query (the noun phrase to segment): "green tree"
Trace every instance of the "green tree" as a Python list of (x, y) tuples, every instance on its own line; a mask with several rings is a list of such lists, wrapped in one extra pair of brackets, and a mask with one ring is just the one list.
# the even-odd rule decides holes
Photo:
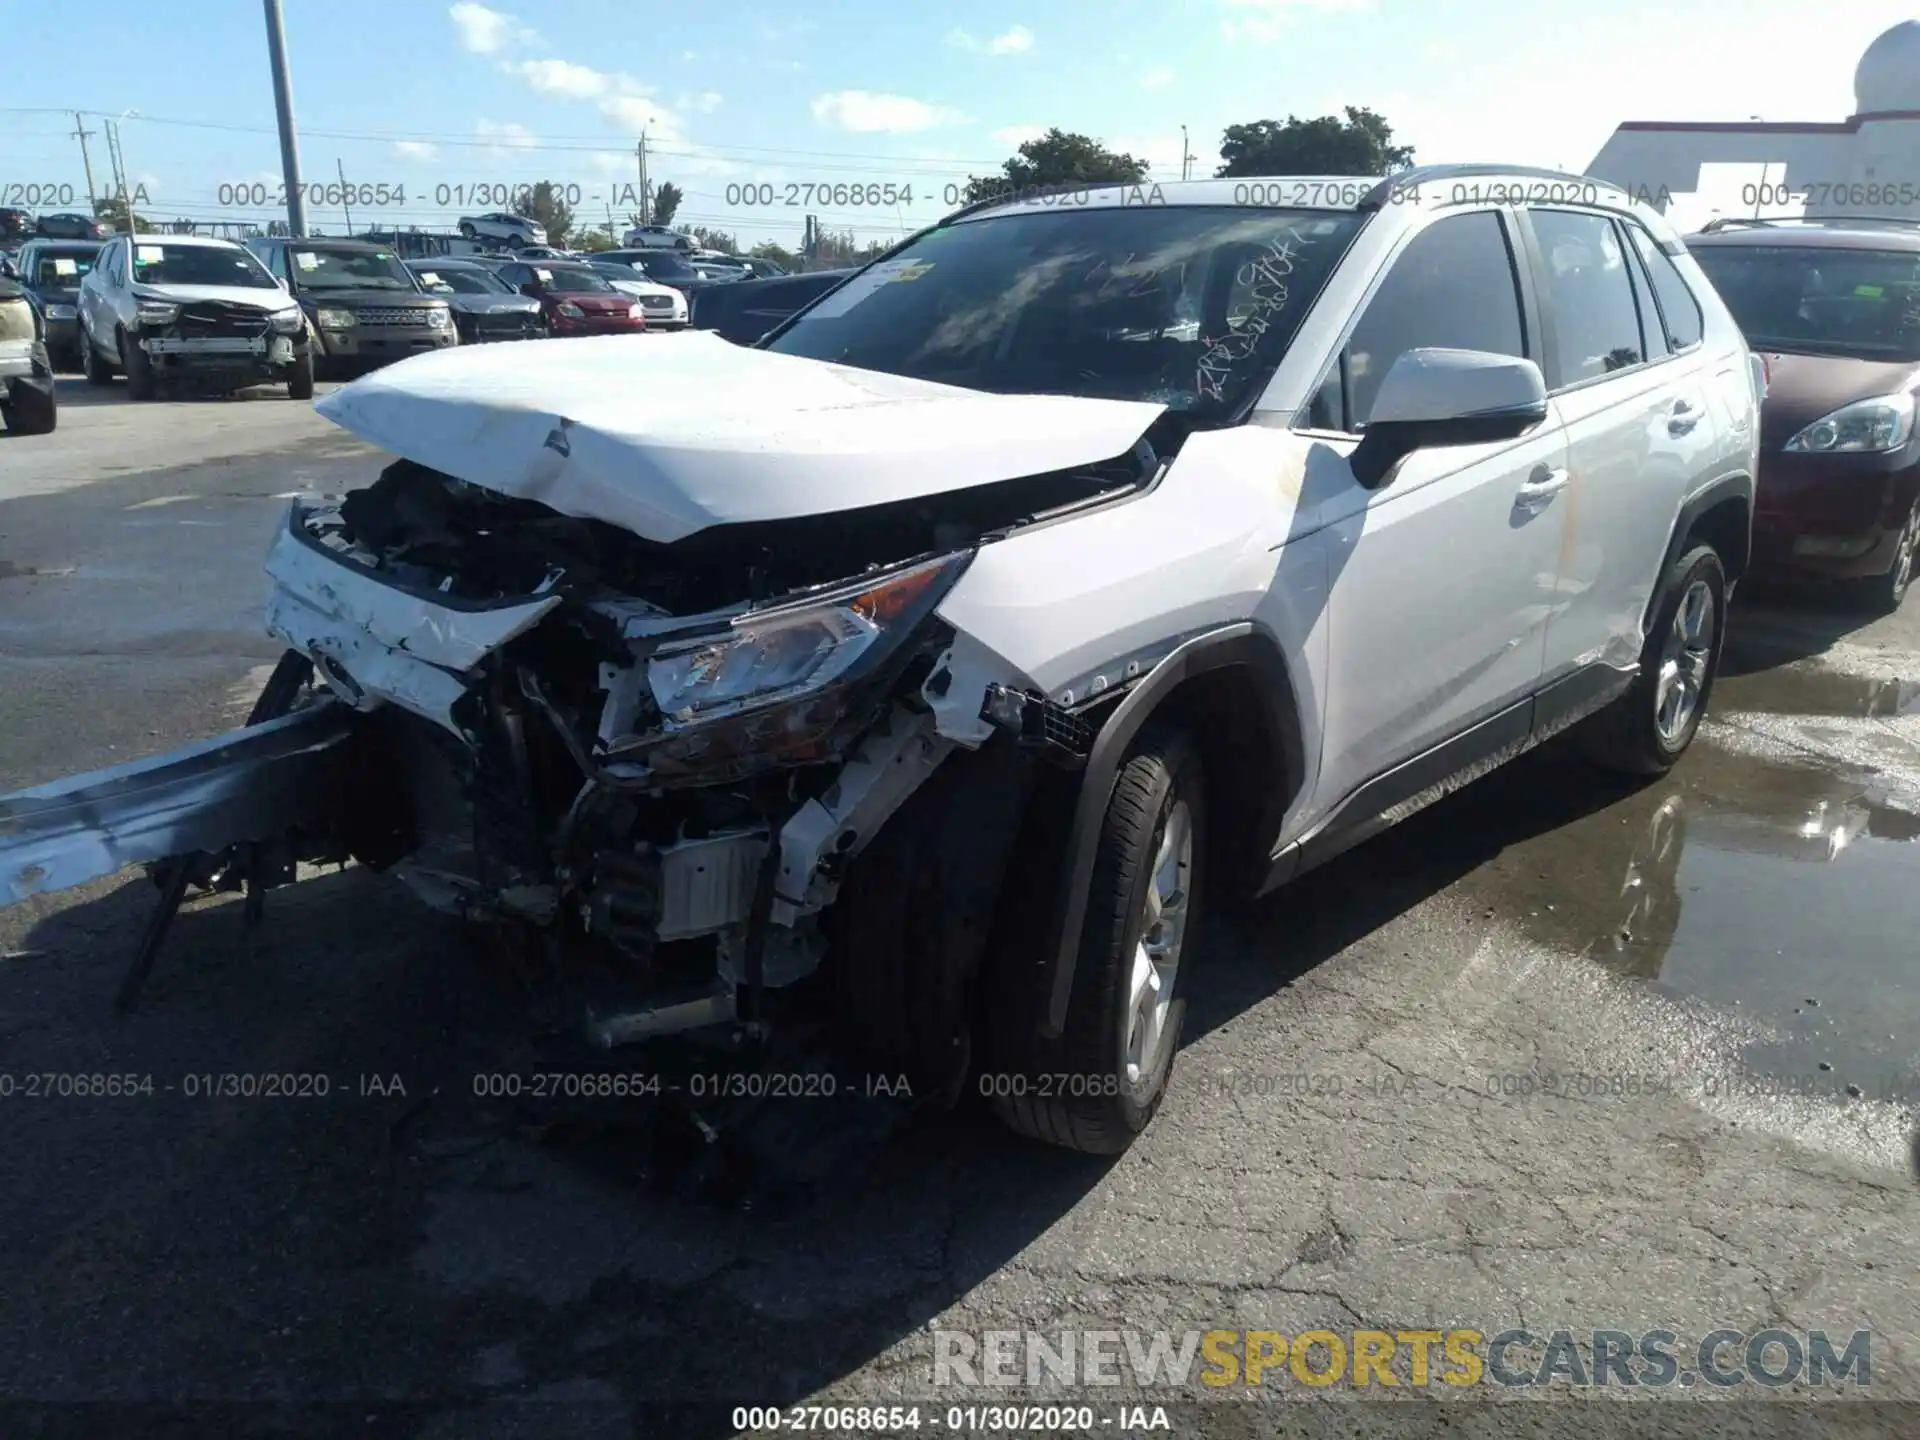
[(573, 238), (573, 248), (586, 253), (595, 253), (616, 247), (616, 238), (610, 234), (611, 226), (599, 226), (576, 233)]
[(753, 246), (749, 253), (751, 257), (771, 260), (786, 270), (794, 271), (800, 268), (802, 257), (773, 241), (764, 241)]
[(574, 224), (573, 213), (565, 201), (563, 189), (552, 182), (543, 180), (521, 191), (511, 208), (514, 214), (533, 220), (545, 230), (550, 244), (556, 248), (564, 247)]
[(683, 190), (672, 182), (663, 182), (656, 187), (651, 204), (651, 223), (663, 226), (670, 226), (685, 197)]
[(726, 232), (700, 226), (692, 226), (687, 231), (699, 247), (731, 254), (736, 253), (737, 243), (734, 236)]
[[(132, 217), (134, 224), (130, 227), (128, 221), (128, 206), (118, 195), (95, 198), (94, 203), (94, 217), (113, 232), (127, 233), (131, 230), (145, 232), (152, 231), (158, 228), (151, 218), (135, 210)], [(134, 198), (136, 204), (146, 196), (143, 187)]]
[(965, 198), (968, 204), (1002, 193), (1024, 192), (1045, 187), (1069, 188), (1086, 185), (1139, 183), (1147, 177), (1148, 163), (1131, 155), (1112, 151), (1088, 136), (1063, 131), (1055, 127), (1039, 138), (1023, 143), (1015, 156), (1004, 162), (1000, 176), (969, 177)]
[(1291, 115), (1284, 123), (1268, 120), (1230, 126), (1225, 129), (1220, 152), (1224, 162), (1215, 174), (1220, 177), (1284, 175), (1384, 175), (1404, 169), (1413, 164), (1413, 147), (1392, 144), (1392, 128), (1383, 117), (1367, 108), (1347, 106), (1344, 120), (1331, 114), (1308, 120)]

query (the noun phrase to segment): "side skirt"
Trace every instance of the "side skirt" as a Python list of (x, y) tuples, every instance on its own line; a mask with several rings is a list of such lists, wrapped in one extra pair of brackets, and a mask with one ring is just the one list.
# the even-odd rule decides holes
[(1272, 853), (1261, 896), (1334, 858), (1595, 713), (1631, 686), (1638, 675), (1639, 665), (1623, 668), (1597, 663), (1580, 669), (1361, 785), (1315, 827)]

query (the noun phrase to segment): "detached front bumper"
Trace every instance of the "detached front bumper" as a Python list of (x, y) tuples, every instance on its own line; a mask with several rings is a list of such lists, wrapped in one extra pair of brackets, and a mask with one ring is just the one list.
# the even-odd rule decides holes
[(155, 370), (164, 374), (181, 372), (237, 374), (263, 379), (276, 379), (308, 353), (303, 335), (274, 334), (254, 336), (183, 336), (166, 331), (143, 332), (137, 342)]

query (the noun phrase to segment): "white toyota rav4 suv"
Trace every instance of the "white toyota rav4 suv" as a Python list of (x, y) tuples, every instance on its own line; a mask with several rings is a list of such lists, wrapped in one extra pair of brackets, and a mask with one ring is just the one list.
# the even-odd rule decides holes
[(910, 1075), (916, 1094), (987, 1093), (1017, 1129), (1088, 1152), (1123, 1149), (1156, 1111), (1176, 1052), (1197, 924), (1215, 898), (1272, 889), (1549, 735), (1575, 726), (1598, 761), (1657, 774), (1687, 749), (1711, 691), (1731, 589), (1747, 564), (1763, 369), (1669, 226), (1617, 189), (1579, 176), (1491, 167), (1432, 167), (1381, 180), (1278, 178), (1072, 192), (963, 210), (846, 280), (748, 349), (703, 333), (457, 349), (404, 361), (321, 400), (321, 413), (399, 458), (341, 502), (295, 502), (270, 555), (269, 629), (290, 647), (249, 729), (187, 752), (1, 801), (0, 898), (158, 859), (166, 908), (192, 883), (256, 889), (315, 852), (395, 865), (425, 899), (605, 962), (633, 998), (587, 1008), (586, 1033), (606, 1047), (712, 1026), (773, 1046), (793, 1010), (821, 1006), (870, 1063)]

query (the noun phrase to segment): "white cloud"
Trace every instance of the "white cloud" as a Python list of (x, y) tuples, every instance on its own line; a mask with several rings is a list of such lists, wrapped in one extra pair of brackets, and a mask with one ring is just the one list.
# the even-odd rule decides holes
[(812, 103), (812, 112), (817, 120), (844, 130), (860, 133), (911, 133), (950, 124), (967, 123), (968, 117), (956, 110), (897, 95), (850, 90), (820, 95)]
[(1221, 28), (1223, 37), (1230, 42), (1243, 41), (1265, 43), (1276, 41), (1286, 30), (1296, 12), (1309, 11), (1324, 13), (1371, 10), (1373, 0), (1219, 0), (1229, 10), (1252, 12), (1244, 19), (1222, 21)]
[(1175, 75), (1171, 68), (1162, 66), (1147, 72), (1140, 80), (1141, 87), (1148, 90), (1156, 90), (1165, 88), (1174, 83)]
[(606, 93), (613, 84), (612, 77), (588, 67), (560, 59), (539, 59), (522, 61), (505, 67), (525, 80), (538, 93), (570, 99), (594, 99)]
[(680, 59), (684, 62), (690, 62), (697, 58), (697, 52), (691, 49), (686, 49), (681, 52)]
[(708, 91), (699, 94), (688, 108), (695, 109), (703, 113), (711, 113), (721, 106), (723, 98), (718, 92)]
[(514, 122), (496, 122), (483, 118), (476, 121), (476, 133), (480, 138), (495, 141), (488, 152), (493, 159), (498, 160), (516, 151), (526, 151), (537, 147), (537, 139), (526, 127)]
[(493, 10), (472, 0), (461, 0), (449, 8), (448, 14), (458, 31), (463, 48), (475, 54), (494, 54), (522, 46), (540, 43), (538, 33), (522, 24), (516, 16)]
[(633, 152), (595, 151), (588, 156), (588, 163), (592, 169), (602, 174), (634, 173), (637, 162), (637, 158)]
[(1000, 55), (1022, 54), (1032, 49), (1035, 39), (1033, 32), (1025, 26), (1016, 24), (1004, 32), (983, 41), (964, 29), (957, 27), (949, 31), (945, 39), (948, 45), (977, 53)]
[(437, 159), (439, 155), (438, 147), (429, 142), (402, 140), (393, 143), (393, 150), (398, 158), (414, 161), (432, 161)]
[(1027, 126), (1008, 126), (991, 132), (990, 138), (1015, 149), (1030, 141), (1038, 139), (1046, 133), (1047, 127), (1035, 125)]

